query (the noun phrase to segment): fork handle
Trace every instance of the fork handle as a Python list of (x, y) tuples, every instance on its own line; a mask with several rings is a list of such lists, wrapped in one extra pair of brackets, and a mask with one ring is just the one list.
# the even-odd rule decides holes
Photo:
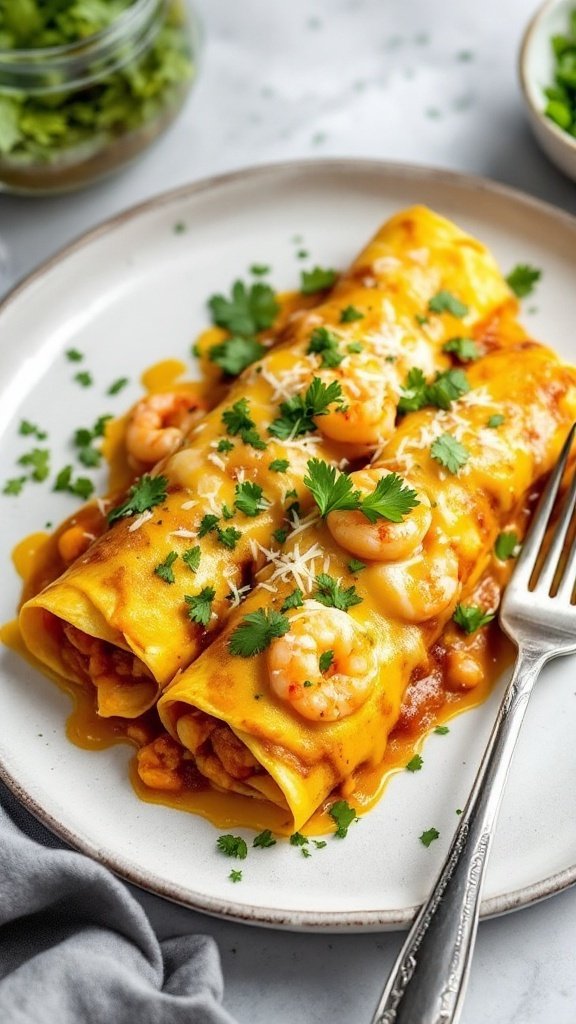
[(479, 770), (446, 859), (430, 896), (417, 915), (392, 971), (372, 1020), (372, 1024), (454, 1024), (458, 1020), (467, 983), (477, 928), (483, 877), (506, 779), (531, 690), (546, 660), (541, 651), (527, 646), (520, 648), (512, 677), (508, 685)]

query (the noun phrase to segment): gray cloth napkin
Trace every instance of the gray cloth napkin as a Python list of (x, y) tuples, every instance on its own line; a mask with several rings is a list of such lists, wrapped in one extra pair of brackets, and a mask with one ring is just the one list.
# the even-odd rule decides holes
[(227, 1024), (235, 1022), (221, 1006), (222, 982), (218, 951), (212, 938), (192, 935), (158, 941), (144, 912), (123, 884), (103, 867), (84, 856), (70, 850), (19, 806), (6, 789), (0, 786), (0, 1021), (4, 1024)]

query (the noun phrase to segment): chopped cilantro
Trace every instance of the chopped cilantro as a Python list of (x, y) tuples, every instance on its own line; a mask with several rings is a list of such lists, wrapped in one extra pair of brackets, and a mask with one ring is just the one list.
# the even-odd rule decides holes
[(294, 846), (298, 846), (302, 847), (308, 845), (309, 839), (305, 836), (298, 832), (291, 835), (289, 840), (290, 844)]
[(331, 269), (325, 269), (317, 266), (312, 271), (302, 271), (301, 276), (301, 280), (300, 291), (305, 295), (313, 294), (331, 288), (337, 278), (337, 272)]
[(439, 831), (434, 827), (433, 827), (421, 833), (423, 834), (419, 838), (422, 844), (427, 848), (430, 846), (432, 842), (438, 839), (440, 835)]
[(37, 482), (42, 482), (47, 478), (50, 472), (50, 453), (48, 449), (35, 448), (29, 452), (22, 455), (17, 461), (19, 465), (32, 468), (31, 479)]
[(48, 436), (46, 432), (42, 430), (36, 425), (26, 420), (21, 420), (19, 428), (19, 435), (26, 436), (34, 435), (39, 440), (45, 440)]
[(76, 349), (72, 348), (66, 351), (66, 357), (69, 361), (73, 362), (77, 362), (82, 361), (84, 357), (82, 353)]
[(255, 276), (264, 276), (269, 273), (271, 270), (270, 266), (262, 264), (252, 264), (250, 267), (250, 272)]
[(216, 449), (218, 453), (228, 453), (234, 449), (234, 444), (226, 438), (223, 438), (218, 441)]
[(233, 404), (231, 408), (225, 410), (222, 415), (222, 420), (226, 428), (229, 435), (236, 436), (241, 434), (241, 432), (256, 427), (255, 422), (251, 419), (250, 414), (249, 404), (246, 398), (242, 398)]
[(302, 607), (304, 603), (303, 591), (299, 588), (295, 588), (285, 599), (281, 607), (281, 612), (285, 612), (291, 609)]
[(212, 587), (206, 586), (196, 595), (185, 595), (185, 601), (188, 606), (188, 616), (190, 620), (205, 627), (207, 626), (210, 620), (212, 609), (212, 605), (215, 595), (215, 591)]
[(440, 735), (445, 735), (449, 733), (449, 727), (444, 725), (440, 725), (436, 727), (435, 726), (434, 733)]
[(218, 850), (227, 856), (239, 859), (246, 859), (248, 851), (246, 841), (241, 837), (228, 834), (218, 836), (216, 844)]
[(205, 514), (202, 519), (198, 531), (198, 538), (202, 538), (215, 529), (219, 521), (219, 516), (212, 514)]
[(85, 467), (90, 468), (98, 467), (102, 460), (102, 456), (101, 452), (90, 444), (81, 447), (78, 454), (78, 459)]
[(22, 477), (12, 478), (5, 481), (2, 493), (6, 495), (11, 495), (15, 496), (20, 494), (27, 479), (27, 477), (23, 476)]
[(232, 869), (228, 877), (233, 883), (237, 883), (242, 881), (242, 870)]
[(346, 800), (340, 800), (333, 804), (329, 809), (329, 813), (337, 825), (335, 836), (339, 838), (345, 838), (352, 823), (357, 817), (355, 808), (350, 807)]
[(262, 357), (266, 350), (262, 344), (253, 337), (243, 337), (239, 335), (235, 335), (218, 344), (211, 347), (208, 352), (209, 360), (218, 366), (229, 376), (233, 377), (237, 376), (250, 365)]
[(235, 491), (234, 504), (237, 509), (249, 517), (254, 517), (258, 515), (265, 506), (262, 502), (263, 492), (262, 488), (258, 484), (246, 481), (236, 485)]
[(311, 855), (310, 851), (307, 846), (306, 848), (305, 846), (301, 848), (301, 855), (305, 858), (309, 858)]
[(464, 605), (460, 603), (457, 606), (453, 615), (453, 620), (466, 634), (470, 634), (491, 622), (495, 617), (495, 613), (485, 613), (480, 607), (469, 605)]
[(287, 471), (290, 465), (290, 464), (288, 459), (275, 459), (270, 463), (268, 468), (273, 472), (283, 473)]
[(379, 517), (395, 523), (401, 522), (410, 511), (420, 504), (413, 489), (409, 488), (398, 474), (392, 472), (378, 480), (374, 491), (361, 499), (360, 508), (363, 514), (371, 523), (375, 523)]
[(406, 765), (405, 768), (408, 771), (412, 773), (416, 772), (422, 769), (423, 763), (424, 763), (422, 758), (419, 754), (415, 754)]
[(495, 414), (490, 416), (486, 424), (488, 428), (494, 429), (498, 427), (504, 423), (505, 419), (504, 415), (500, 414)]
[(180, 220), (173, 225), (173, 230), (174, 234), (182, 234), (186, 232), (186, 224)]
[(290, 627), (290, 621), (283, 615), (273, 610), (258, 609), (257, 611), (245, 615), (242, 621), (231, 634), (228, 643), (230, 653), (243, 657), (248, 657), (260, 653), (268, 647), (273, 639), (284, 636)]
[(57, 475), (53, 489), (55, 492), (68, 491), (72, 479), (73, 469), (72, 465), (66, 465)]
[(338, 336), (325, 327), (318, 327), (313, 330), (307, 351), (308, 354), (319, 354), (321, 357), (321, 366), (327, 368), (335, 368), (339, 366), (344, 357), (339, 348), (340, 340)]
[(201, 556), (201, 547), (197, 545), (186, 550), (181, 556), (183, 561), (192, 572), (196, 572), (199, 567)]
[(519, 264), (506, 276), (506, 282), (515, 295), (519, 298), (524, 298), (531, 294), (542, 275), (542, 271), (527, 264)]
[(242, 536), (241, 532), (234, 527), (229, 527), (225, 528), (217, 528), (216, 532), (219, 543), (231, 550), (234, 550), (238, 541)]
[(274, 531), (272, 537), (280, 544), (284, 544), (288, 536), (288, 530), (283, 528), (279, 528)]
[(167, 495), (168, 480), (164, 475), (154, 476), (145, 473), (130, 489), (126, 501), (122, 504), (112, 509), (108, 514), (109, 525), (119, 519), (142, 513), (164, 502)]
[(114, 418), (111, 414), (102, 414), (96, 421), (93, 428), (93, 437), (104, 437), (106, 432), (106, 425), (108, 421)]
[(350, 354), (355, 354), (359, 353), (363, 351), (363, 345), (359, 342), (350, 342), (346, 347), (347, 352)]
[(154, 569), (154, 573), (164, 581), (169, 584), (173, 584), (175, 581), (174, 573), (172, 567), (178, 557), (178, 553), (172, 549), (168, 554), (163, 562), (158, 564)]
[(468, 312), (468, 306), (463, 303), (449, 291), (445, 290), (440, 290), (429, 300), (428, 307), (428, 311), (436, 313), (441, 313), (448, 312), (453, 316), (460, 319), (464, 317)]
[(321, 673), (324, 674), (329, 670), (332, 665), (334, 660), (335, 654), (333, 650), (327, 650), (322, 653), (319, 658), (319, 668)]
[(68, 489), (71, 493), (85, 500), (88, 500), (94, 492), (94, 484), (88, 477), (78, 477), (70, 486)]
[(91, 373), (87, 371), (81, 371), (74, 376), (74, 380), (78, 383), (83, 387), (90, 387), (93, 383), (93, 379)]
[(477, 360), (480, 357), (481, 353), (478, 343), (473, 339), (465, 337), (453, 337), (443, 344), (443, 352), (452, 353), (462, 362), (468, 362)]
[(247, 286), (242, 281), (236, 281), (232, 287), (230, 299), (218, 293), (209, 299), (208, 304), (214, 324), (229, 330), (232, 334), (250, 338), (259, 331), (270, 327), (279, 311), (279, 307), (273, 289), (267, 284), (260, 282)]
[(352, 607), (362, 602), (362, 598), (358, 595), (354, 586), (347, 588), (340, 587), (337, 581), (326, 573), (320, 573), (315, 578), (317, 589), (315, 596), (318, 601), (328, 607), (333, 607), (343, 611), (347, 611)]
[(347, 567), (351, 573), (355, 574), (361, 571), (366, 568), (366, 564), (361, 561), (357, 559), (353, 558), (348, 563)]
[(504, 561), (516, 556), (519, 545), (518, 535), (513, 531), (506, 531), (500, 533), (497, 538), (495, 544), (494, 549), (496, 556), (499, 560)]
[(276, 844), (276, 840), (273, 836), (271, 830), (267, 829), (256, 835), (253, 841), (252, 846), (256, 848), (269, 848)]
[(317, 840), (313, 840), (313, 843), (316, 849), (322, 849), (326, 847), (327, 843), (323, 840), (319, 841)]
[(356, 321), (364, 318), (364, 314), (362, 313), (352, 305), (349, 305), (340, 311), (340, 323), (347, 323)]
[(314, 377), (304, 394), (295, 395), (280, 405), (281, 416), (272, 421), (268, 429), (271, 434), (282, 440), (298, 436), (315, 430), (314, 417), (327, 414), (331, 404), (342, 401), (342, 391), (339, 382), (335, 380), (326, 385), (320, 378)]
[(470, 453), (458, 440), (448, 433), (444, 433), (432, 443), (430, 450), (431, 457), (442, 465), (452, 474), (456, 474), (460, 468), (464, 466), (469, 459)]
[(260, 436), (255, 428), (240, 431), (240, 436), (243, 443), (252, 447), (258, 450), (265, 450), (267, 447), (267, 442)]
[(129, 379), (125, 377), (122, 377), (115, 380), (109, 387), (106, 392), (108, 396), (113, 396), (121, 392), (129, 383)]
[(450, 369), (437, 374), (434, 380), (428, 384), (422, 371), (415, 367), (410, 370), (398, 404), (398, 412), (403, 413), (416, 411), (427, 406), (431, 406), (445, 410), (449, 409), (452, 402), (459, 398), (471, 389), (466, 375), (462, 369)]

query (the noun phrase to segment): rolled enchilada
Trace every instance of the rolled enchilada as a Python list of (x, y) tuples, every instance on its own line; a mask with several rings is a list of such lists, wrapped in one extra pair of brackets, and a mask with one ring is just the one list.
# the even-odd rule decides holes
[(461, 333), (483, 339), (487, 348), (498, 343), (493, 321), (516, 305), (491, 256), (481, 244), (429, 210), (418, 207), (395, 216), (378, 233), (320, 306), (295, 316), (286, 326), (281, 344), (248, 370), (232, 385), (228, 398), (193, 427), (180, 449), (161, 462), (111, 515), (110, 528), (57, 580), (21, 608), (20, 627), (29, 650), (55, 673), (96, 687), (100, 714), (135, 717), (154, 704), (162, 687), (201, 653), (223, 627), (245, 592), (270, 545), (303, 528), (314, 504), (304, 483), (308, 459), (315, 457), (337, 466), (369, 458), (384, 446), (394, 430), (398, 399), (410, 369), (418, 369), (428, 378), (451, 363), (442, 346)]
[(495, 607), (471, 608), (465, 601), (484, 572), (498, 533), (513, 527), (521, 540), (527, 502), (555, 461), (576, 414), (576, 371), (562, 365), (550, 350), (527, 340), (478, 361), (467, 373), (471, 390), (441, 411), (426, 408), (406, 416), (376, 464), (349, 477), (359, 496), (374, 495), (378, 482), (395, 477), (412, 495), (412, 506), (400, 522), (368, 518), (355, 501), (374, 511), (376, 499), (355, 498), (312, 523), (279, 552), (270, 551), (258, 584), (209, 649), (173, 681), (160, 700), (157, 708), (171, 739), (163, 737), (139, 753), (140, 777), (153, 785), (160, 769), (177, 775), (190, 761), (215, 787), (269, 800), (289, 810), (293, 829), (299, 829), (334, 788), (348, 783), (359, 765), (380, 762), (411, 674), (426, 665), (429, 649), (452, 616), (466, 629), (491, 617)]

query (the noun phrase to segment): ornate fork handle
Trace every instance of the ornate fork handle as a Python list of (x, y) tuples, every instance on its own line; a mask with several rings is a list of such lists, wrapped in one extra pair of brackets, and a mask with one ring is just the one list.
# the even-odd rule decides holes
[(453, 1024), (458, 1020), (466, 987), (477, 928), (483, 877), (491, 845), (494, 827), (511, 761), (532, 688), (548, 656), (546, 652), (528, 645), (520, 648), (512, 677), (508, 685), (477, 776), (446, 859), (430, 897), (418, 913), (399, 955), (372, 1020), (372, 1024)]

